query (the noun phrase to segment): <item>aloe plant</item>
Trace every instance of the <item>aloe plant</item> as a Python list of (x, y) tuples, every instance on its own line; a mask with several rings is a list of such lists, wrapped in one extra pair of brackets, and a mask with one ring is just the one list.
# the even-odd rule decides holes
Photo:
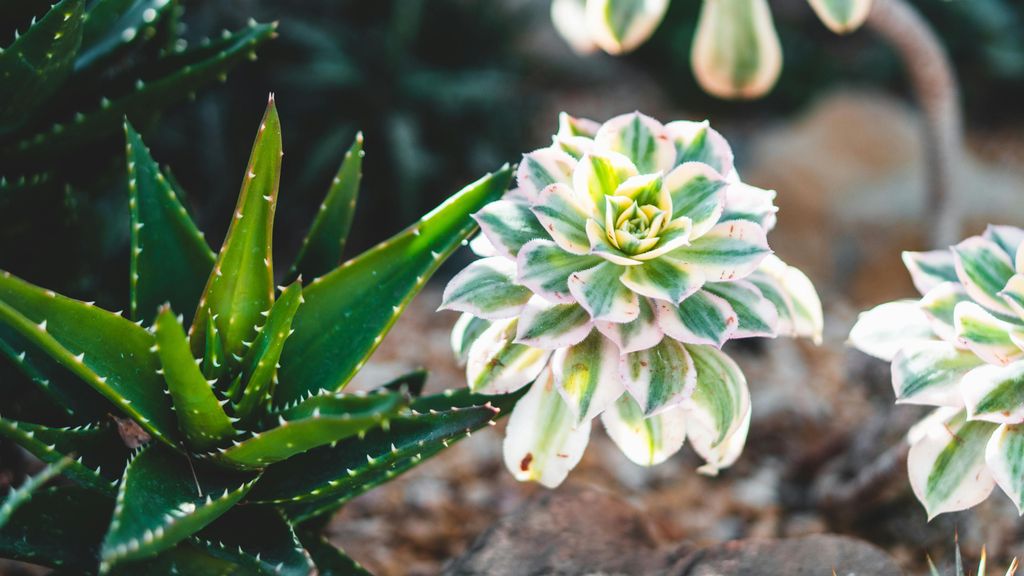
[[(958, 537), (955, 537), (954, 568), (955, 571), (954, 576), (966, 576), (963, 560), (959, 544)], [(982, 547), (981, 555), (976, 573), (974, 571), (974, 576), (987, 576), (987, 553), (985, 547)], [(1006, 571), (1004, 576), (1014, 576), (1019, 568), (1018, 558), (1014, 558), (1011, 562)], [(942, 576), (941, 572), (937, 568), (930, 557), (928, 557), (929, 572), (930, 576)]]
[(228, 233), (218, 254), (211, 250), (184, 207), (180, 192), (154, 161), (137, 132), (125, 124), (132, 239), (129, 317), (34, 286), (5, 272), (0, 277), (0, 348), (64, 414), (59, 423), (36, 423), (0, 416), (0, 433), (47, 463), (73, 457), (62, 473), (75, 484), (33, 493), (20, 504), (0, 532), (0, 555), (81, 573), (294, 574), (340, 574), (356, 566), (317, 533), (327, 515), (351, 498), (390, 479), (496, 419), (518, 396), (482, 397), (463, 390), (422, 397), (424, 372), (413, 373), (369, 392), (347, 394), (344, 390), (407, 304), (446, 257), (476, 229), (469, 215), (506, 190), (511, 172), (508, 166), (471, 184), (399, 234), (340, 266), (343, 242), (353, 217), (363, 152), (361, 137), (353, 143), (287, 276), (287, 286), (274, 288), (272, 237), (282, 159), (280, 123), (272, 96), (257, 134)]
[(1024, 413), (1021, 392), (1024, 381), (1024, 230), (1010, 226), (990, 226), (982, 235), (969, 238), (946, 250), (903, 253), (904, 262), (922, 299), (887, 302), (861, 314), (849, 337), (852, 344), (867, 354), (891, 362), (892, 381), (897, 403), (933, 406), (937, 409), (909, 432), (908, 470), (911, 487), (931, 518), (942, 513), (967, 509), (987, 498), (997, 484), (1022, 512), (1024, 508), (1024, 480), (1021, 476)]
[(454, 277), (445, 291), (443, 307), (465, 313), (452, 334), (453, 349), (465, 364), (470, 389), (496, 395), (514, 392), (537, 379), (510, 417), (504, 448), (506, 466), (518, 478), (556, 487), (579, 461), (588, 442), (592, 421), (599, 416), (613, 441), (631, 461), (647, 466), (658, 464), (679, 450), (686, 439), (707, 462), (699, 471), (712, 475), (736, 461), (744, 446), (750, 422), (750, 396), (743, 372), (721, 348), (730, 339), (783, 336), (821, 338), (822, 312), (819, 297), (806, 275), (771, 254), (766, 234), (775, 224), (774, 192), (743, 183), (734, 167), (731, 146), (706, 122), (677, 121), (665, 125), (637, 112), (600, 123), (563, 114), (553, 145), (526, 154), (517, 172), (517, 189), (475, 214), (483, 234), (473, 243), (481, 258)]

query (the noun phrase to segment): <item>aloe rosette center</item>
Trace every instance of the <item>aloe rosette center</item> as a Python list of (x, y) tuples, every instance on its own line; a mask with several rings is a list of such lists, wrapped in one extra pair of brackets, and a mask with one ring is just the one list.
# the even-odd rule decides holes
[(674, 122), (666, 125), (636, 112), (599, 123), (563, 115), (552, 145), (525, 155), (517, 171), (517, 187), (474, 215), (483, 233), (471, 244), (481, 258), (459, 273), (446, 288), (443, 307), (464, 312), (453, 333), (453, 348), (466, 365), (470, 389), (487, 394), (509, 393), (534, 382), (511, 416), (505, 446), (505, 461), (517, 478), (557, 486), (578, 461), (586, 445), (592, 420), (599, 416), (615, 442), (633, 461), (645, 465), (659, 463), (679, 449), (687, 438), (708, 463), (702, 470), (711, 474), (735, 461), (743, 447), (750, 418), (749, 392), (742, 371), (719, 348), (730, 339), (781, 334), (818, 337), (822, 309), (808, 278), (772, 255), (765, 236), (775, 221), (774, 193), (744, 184), (734, 169), (732, 152), (724, 138), (705, 122)]

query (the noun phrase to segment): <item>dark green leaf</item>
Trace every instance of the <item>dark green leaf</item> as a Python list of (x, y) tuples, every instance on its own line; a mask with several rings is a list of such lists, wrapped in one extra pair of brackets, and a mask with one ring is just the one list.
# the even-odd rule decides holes
[(216, 257), (191, 219), (168, 178), (160, 170), (137, 132), (126, 121), (125, 126), (127, 142), (126, 152), (129, 182), (132, 250), (131, 257), (131, 315), (133, 319), (150, 322), (160, 304), (167, 303), (190, 319), (195, 313), (197, 304)]
[(421, 396), (429, 374), (426, 369), (420, 368), (397, 378), (380, 386), (381, 389), (396, 392), (404, 392), (415, 398)]
[(237, 507), (196, 536), (193, 541), (200, 543), (211, 555), (235, 561), (249, 569), (246, 574), (251, 573), (272, 576), (309, 576), (314, 568), (301, 546), (293, 530), (278, 511), (270, 507), (258, 505), (246, 505)]
[(101, 63), (108, 57), (117, 53), (141, 39), (147, 39), (155, 35), (163, 17), (175, 9), (175, 3), (168, 0), (95, 0), (89, 8), (84, 28), (81, 48), (75, 63), (76, 70), (82, 70)]
[(321, 535), (298, 529), (297, 533), (300, 541), (311, 557), (316, 568), (319, 576), (371, 576), (371, 574), (358, 563), (347, 555), (340, 549), (329, 542)]
[(72, 462), (68, 457), (46, 467), (41, 471), (27, 480), (20, 486), (11, 490), (4, 500), (0, 504), (0, 530), (7, 523), (16, 509), (31, 499), (32, 495), (49, 481), (60, 474)]
[(320, 389), (339, 390), (350, 380), (377, 346), (403, 309), (437, 268), (475, 229), (475, 224), (468, 216), (499, 196), (507, 189), (512, 171), (506, 166), (501, 171), (485, 177), (463, 189), (408, 229), (315, 281), (304, 290), (305, 304), (296, 316), (294, 323), (295, 333), (285, 346), (275, 399), (277, 405), (285, 404)]

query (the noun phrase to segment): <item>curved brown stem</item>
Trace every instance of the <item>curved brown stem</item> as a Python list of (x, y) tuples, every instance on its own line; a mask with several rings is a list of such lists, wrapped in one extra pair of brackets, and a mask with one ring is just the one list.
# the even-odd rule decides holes
[(875, 0), (866, 25), (893, 47), (902, 60), (924, 118), (925, 130), (925, 163), (927, 192), (926, 201), (931, 234), (930, 241), (936, 246), (946, 246), (956, 241), (960, 235), (961, 217), (956, 194), (958, 186), (962, 185), (961, 172), (963, 168), (963, 125), (957, 80), (947, 53), (935, 33), (917, 10), (905, 0)]

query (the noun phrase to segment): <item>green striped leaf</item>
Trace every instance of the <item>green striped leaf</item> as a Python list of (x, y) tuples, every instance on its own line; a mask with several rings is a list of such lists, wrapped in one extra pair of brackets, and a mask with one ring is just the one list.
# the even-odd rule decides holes
[(639, 298), (639, 316), (634, 320), (627, 323), (616, 323), (604, 321), (595, 322), (594, 326), (607, 338), (613, 342), (619, 349), (620, 354), (625, 354), (649, 348), (659, 343), (663, 337), (663, 333), (657, 322), (654, 310), (654, 305), (646, 298)]
[(684, 345), (672, 339), (663, 339), (657, 346), (641, 351), (622, 355), (619, 361), (619, 372), (625, 387), (637, 402), (645, 416), (652, 416), (677, 407), (688, 400), (693, 393), (697, 384), (697, 373), (693, 362)]
[(765, 231), (761, 226), (752, 222), (739, 220), (717, 224), (701, 237), (694, 239), (690, 245), (678, 248), (667, 254), (666, 257), (691, 265), (702, 272), (708, 281), (728, 281), (742, 279), (755, 270), (758, 266), (771, 252), (768, 246)]
[(980, 237), (971, 237), (952, 248), (957, 276), (967, 292), (974, 301), (995, 312), (1005, 314), (1014, 313), (998, 295), (1015, 272), (1013, 262), (1007, 254), (995, 243)]
[(668, 7), (668, 0), (589, 0), (586, 4), (586, 25), (594, 42), (609, 54), (620, 54), (632, 51), (649, 38), (661, 22)]
[(509, 418), (503, 450), (505, 465), (518, 481), (534, 481), (550, 488), (558, 486), (581, 459), (589, 439), (591, 420), (586, 420), (578, 424), (572, 411), (559, 393), (551, 369), (542, 372), (526, 394), (518, 401)]
[(948, 282), (960, 283), (955, 266), (953, 252), (947, 249), (924, 252), (917, 252), (903, 251), (902, 256), (903, 262), (910, 273), (913, 282), (918, 291), (923, 295), (927, 293), (939, 285)]
[(676, 147), (677, 156), (675, 164), (679, 165), (689, 162), (697, 162), (705, 164), (712, 168), (719, 174), (726, 176), (730, 175), (734, 169), (734, 159), (732, 151), (726, 139), (718, 132), (710, 127), (709, 122), (705, 120), (701, 122), (683, 121), (675, 121), (665, 125), (666, 131)]
[(295, 332), (287, 341), (282, 355), (279, 382), (274, 391), (275, 405), (281, 405), (321, 389), (338, 390), (345, 386), (376, 348), (399, 315), (440, 265), (476, 228), (469, 215), (500, 196), (508, 188), (511, 172), (507, 167), (469, 185), (409, 228), (315, 281), (303, 290), (304, 303), (296, 314), (293, 324)]
[(1024, 422), (1024, 362), (1015, 362), (1005, 366), (984, 365), (969, 371), (963, 378), (960, 384), (960, 388), (970, 419), (997, 423), (1016, 424)]
[(176, 420), (165, 392), (163, 379), (158, 373), (159, 361), (152, 349), (154, 337), (143, 328), (116, 314), (110, 313), (90, 304), (65, 297), (29, 284), (5, 272), (0, 275), (0, 323), (15, 331), (104, 396), (154, 437), (168, 444), (175, 444), (179, 436)]
[[(675, 164), (676, 148), (667, 136), (664, 126), (655, 119), (637, 112), (614, 117), (602, 124), (594, 137), (597, 146), (621, 154), (630, 159), (640, 173), (651, 174), (669, 170)], [(665, 0), (654, 1), (667, 5)], [(636, 2), (625, 2), (624, 4), (639, 4)]]
[(872, 7), (872, 0), (808, 0), (810, 4), (818, 16), (829, 29), (838, 34), (847, 34), (856, 30), (865, 22)]
[(456, 310), (491, 320), (501, 319), (516, 316), (532, 296), (532, 291), (515, 283), (516, 268), (515, 263), (503, 257), (491, 257), (476, 261), (461, 271), (446, 285), (442, 300), (441, 309)]
[(710, 476), (716, 476), (721, 470), (730, 466), (736, 462), (742, 453), (748, 435), (752, 411), (748, 409), (735, 428), (722, 439), (718, 439), (718, 431), (706, 425), (700, 418), (690, 418), (687, 422), (687, 429), (688, 439), (695, 452), (705, 460), (705, 464), (698, 468), (699, 473)]
[(704, 290), (721, 298), (727, 302), (736, 314), (737, 326), (731, 337), (736, 338), (765, 337), (774, 338), (777, 334), (777, 328), (779, 321), (779, 315), (776, 308), (753, 283), (745, 281), (736, 281), (732, 282), (713, 282), (705, 284)]
[(672, 201), (672, 218), (689, 217), (692, 222), (691, 236), (695, 239), (701, 237), (717, 224), (725, 207), (726, 195), (726, 181), (721, 175), (708, 165), (696, 162), (690, 162), (678, 166), (665, 176), (665, 188), (669, 191)]
[(705, 279), (702, 273), (696, 267), (687, 265), (675, 260), (664, 258), (656, 258), (635, 266), (627, 266), (621, 278), (621, 282), (632, 291), (640, 295), (665, 301), (676, 304), (688, 297), (703, 286)]
[(232, 508), (248, 491), (256, 479), (255, 475), (235, 473), (196, 462), (158, 445), (151, 445), (144, 448), (128, 463), (121, 481), (112, 520), (101, 549), (101, 563), (104, 570), (122, 562), (149, 557), (169, 548), (205, 527)]
[(235, 212), (212, 273), (209, 278), (192, 325), (191, 341), (194, 356), (201, 357), (206, 345), (208, 319), (212, 318), (225, 352), (228, 366), (235, 367), (245, 351), (245, 344), (253, 339), (262, 314), (270, 309), (274, 299), (272, 252), (273, 219), (276, 208), (282, 158), (280, 121), (272, 94), (258, 130), (243, 180)]
[(639, 314), (639, 306), (637, 294), (627, 288), (620, 280), (624, 271), (622, 267), (610, 262), (604, 262), (591, 268), (570, 275), (568, 283), (570, 292), (576, 300), (594, 319), (620, 323), (629, 322), (637, 318)]
[(11, 133), (31, 119), (34, 112), (56, 94), (73, 70), (76, 56), (82, 43), (85, 0), (62, 0), (52, 6), (46, 14), (0, 52), (0, 135)]
[(945, 282), (934, 286), (924, 295), (920, 302), (920, 309), (930, 318), (933, 331), (941, 338), (950, 342), (956, 342), (955, 315), (956, 306), (961, 302), (970, 301), (969, 297), (961, 284), (957, 282)]
[(985, 461), (994, 480), (1009, 497), (1017, 508), (1019, 513), (1024, 510), (1024, 431), (1019, 424), (1003, 424), (995, 430), (988, 442), (985, 453)]
[(722, 298), (704, 290), (700, 290), (684, 300), (677, 306), (664, 301), (653, 301), (657, 322), (664, 334), (680, 342), (711, 345), (720, 348), (733, 334), (737, 328), (737, 315), (728, 302)]
[(470, 314), (463, 313), (456, 322), (452, 330), (451, 339), (451, 346), (454, 354), (459, 365), (465, 365), (472, 345), (487, 328), (491, 325), (490, 321), (478, 318)]
[(999, 292), (999, 296), (1001, 296), (1005, 302), (1014, 312), (1017, 318), (1024, 321), (1024, 274), (1014, 274), (1008, 281), (1004, 288)]
[(849, 344), (867, 354), (886, 361), (891, 361), (901, 349), (908, 344), (935, 339), (929, 319), (921, 309), (917, 301), (909, 300), (900, 300), (881, 304), (860, 314), (849, 335)]
[(605, 151), (598, 152), (593, 151), (584, 155), (580, 160), (573, 173), (573, 186), (578, 199), (590, 213), (597, 214), (599, 209), (604, 207), (606, 196), (614, 195), (617, 188), (628, 179), (638, 175), (638, 170), (626, 156), (617, 153)]
[(712, 95), (727, 99), (754, 99), (762, 96), (773, 88), (781, 72), (782, 64), (781, 45), (767, 0), (721, 0), (702, 4), (691, 51), (691, 61), (694, 74), (702, 88)]
[(776, 215), (778, 208), (773, 204), (777, 195), (776, 191), (763, 189), (741, 182), (729, 182), (726, 203), (719, 222), (742, 220), (753, 222), (758, 224), (768, 231), (773, 229), (777, 220)]
[(517, 168), (516, 179), (517, 186), (531, 202), (536, 200), (538, 194), (547, 187), (553, 184), (571, 184), (573, 168), (576, 164), (576, 159), (564, 152), (554, 147), (548, 147), (525, 154), (522, 161)]
[(191, 446), (199, 450), (207, 450), (236, 436), (236, 431), (209, 383), (204, 377), (190, 351), (185, 331), (169, 307), (164, 305), (154, 321), (155, 348), (160, 360), (165, 381), (171, 396), (180, 428)]
[(82, 486), (106, 495), (113, 496), (123, 468), (128, 459), (129, 453), (118, 433), (115, 424), (101, 423), (69, 428), (57, 428), (0, 418), (0, 436), (7, 438), (44, 462), (53, 464), (70, 457), (71, 461), (63, 471), (63, 475)]
[(619, 355), (617, 347), (597, 332), (593, 332), (590, 336), (575, 345), (557, 350), (552, 357), (551, 366), (559, 391), (575, 418), (575, 425), (590, 421), (614, 403), (625, 391), (618, 371)]
[(495, 321), (478, 337), (469, 350), (467, 365), (467, 382), (472, 391), (486, 394), (503, 394), (515, 391), (534, 380), (546, 364), (551, 352), (516, 342), (517, 319)]
[(921, 341), (905, 345), (892, 360), (892, 383), (898, 403), (940, 406), (961, 407), (964, 401), (961, 391), (961, 380), (969, 371), (985, 363), (970, 351), (961, 350), (951, 343), (943, 341)]
[(817, 344), (821, 344), (824, 320), (821, 302), (814, 286), (806, 275), (795, 267), (788, 265), (773, 255), (769, 255), (747, 279), (758, 288), (763, 296), (775, 306), (778, 318), (777, 333), (794, 337), (809, 337)]
[(590, 244), (584, 225), (590, 214), (576, 199), (574, 190), (566, 184), (554, 184), (540, 191), (536, 202), (532, 205), (531, 209), (542, 227), (547, 233), (562, 249), (575, 254), (587, 254)]
[(500, 255), (513, 259), (532, 240), (541, 239), (548, 240), (549, 236), (526, 203), (512, 200), (499, 200), (488, 204), (474, 214), (473, 218), (479, 225), (482, 233), (491, 243)]
[(130, 124), (125, 122), (126, 154), (128, 161), (129, 204), (131, 217), (131, 263), (130, 302), (131, 318), (151, 322), (161, 304), (168, 303), (176, 310), (190, 318), (194, 315), (205, 284), (213, 268), (216, 257), (187, 212), (169, 179), (163, 174), (138, 134)]
[(601, 420), (609, 436), (626, 457), (638, 465), (653, 466), (661, 463), (680, 450), (686, 438), (686, 411), (682, 409), (669, 410), (653, 416), (645, 416), (643, 410), (631, 394), (623, 394), (614, 405), (601, 414)]
[(742, 426), (744, 418), (750, 410), (750, 398), (746, 380), (741, 370), (731, 358), (712, 346), (687, 345), (686, 349), (692, 360), (696, 374), (697, 382), (691, 398), (693, 411), (691, 415), (694, 422), (711, 433), (710, 447), (714, 448)]
[(519, 317), (515, 342), (537, 348), (552, 350), (574, 345), (583, 340), (591, 332), (592, 324), (589, 314), (579, 304), (554, 304), (539, 296), (534, 296), (529, 301)]
[(311, 278), (317, 278), (326, 274), (341, 264), (347, 238), (352, 225), (362, 176), (362, 165), (364, 154), (362, 133), (359, 132), (345, 155), (341, 164), (305, 238), (294, 263), (286, 278), (289, 283), (301, 275)]
[(1024, 356), (1024, 352), (1015, 342), (1024, 340), (1024, 327), (1001, 320), (974, 302), (962, 302), (956, 305), (954, 315), (954, 324), (957, 338), (972, 351), (987, 362), (999, 365), (1006, 365)]
[(911, 445), (908, 456), (908, 467), (910, 483), (919, 501), (925, 506), (929, 519), (943, 513), (967, 509), (987, 498), (995, 484), (985, 462), (986, 445), (996, 428), (996, 424), (978, 421), (968, 421), (964, 410), (944, 408), (920, 423), (910, 432)]
[(1017, 259), (1020, 255), (1020, 247), (1024, 242), (1024, 229), (1013, 226), (1001, 225), (993, 225), (989, 224), (982, 235), (983, 238), (993, 242), (997, 245), (1012, 259)]

